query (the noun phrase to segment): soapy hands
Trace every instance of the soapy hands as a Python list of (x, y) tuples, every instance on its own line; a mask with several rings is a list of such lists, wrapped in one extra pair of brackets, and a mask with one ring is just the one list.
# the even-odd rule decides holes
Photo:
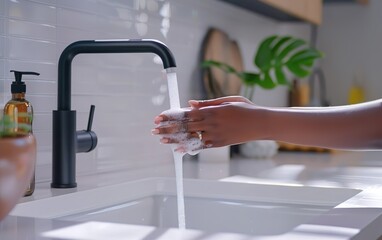
[[(184, 109), (182, 116), (177, 118), (165, 112), (155, 118), (155, 123), (159, 125), (153, 130), (154, 134), (161, 136), (161, 142), (176, 145), (176, 150), (186, 152), (190, 149), (186, 142), (191, 139), (199, 141), (194, 150), (199, 150), (205, 148), (226, 146), (256, 140), (274, 140), (296, 144), (336, 149), (355, 150), (369, 150), (382, 149), (382, 128), (380, 123), (382, 119), (382, 99), (356, 104), (344, 106), (318, 107), (314, 108), (304, 107), (300, 108), (282, 107), (264, 107), (256, 105), (247, 99), (239, 96), (234, 96), (202, 101), (189, 100), (190, 108)], [(174, 134), (182, 135), (183, 139), (175, 138)]]
[[(166, 111), (157, 116), (154, 121), (157, 126), (151, 133), (161, 136), (161, 142), (167, 144), (177, 144), (177, 151), (187, 152), (189, 150), (199, 150), (205, 148), (218, 147), (241, 143), (252, 140), (256, 138), (260, 139), (265, 137), (264, 133), (266, 132), (264, 126), (266, 115), (263, 108), (257, 106), (247, 99), (240, 96), (233, 96), (201, 101), (189, 100), (190, 108), (182, 109), (184, 114), (180, 116)], [(189, 146), (187, 142), (192, 140), (196, 141), (200, 139), (200, 145)], [(178, 135), (183, 136), (183, 139), (179, 139)]]
[(183, 108), (181, 109), (172, 109), (162, 112), (160, 116), (156, 117), (154, 121), (157, 125), (157, 127), (151, 131), (154, 134), (161, 134), (161, 143), (167, 143), (172, 144), (173, 150), (179, 152), (184, 153), (188, 153), (192, 155), (197, 154), (203, 147), (202, 137), (200, 132), (189, 132), (188, 125), (186, 122), (187, 117), (190, 110), (189, 108)]

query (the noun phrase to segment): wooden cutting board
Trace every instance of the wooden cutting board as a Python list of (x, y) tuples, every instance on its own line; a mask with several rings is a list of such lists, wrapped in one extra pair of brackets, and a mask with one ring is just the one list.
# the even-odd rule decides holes
[[(239, 46), (235, 41), (230, 40), (228, 34), (218, 29), (213, 28), (208, 31), (203, 44), (202, 61), (207, 60), (212, 60), (225, 63), (233, 67), (238, 71), (244, 71), (243, 62)], [(231, 95), (239, 95), (242, 83), (240, 79), (236, 75), (227, 73), (215, 67), (202, 70), (203, 84), (208, 98), (213, 98)]]

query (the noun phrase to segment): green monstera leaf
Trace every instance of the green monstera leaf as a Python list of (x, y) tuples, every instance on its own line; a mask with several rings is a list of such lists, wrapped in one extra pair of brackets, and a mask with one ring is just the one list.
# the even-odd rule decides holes
[(290, 81), (287, 77), (287, 72), (288, 72), (295, 77), (303, 78), (309, 76), (316, 60), (324, 56), (320, 51), (308, 46), (307, 42), (301, 39), (290, 36), (284, 36), (272, 35), (263, 40), (259, 45), (253, 60), (254, 65), (256, 66), (259, 72), (240, 72), (231, 66), (215, 61), (205, 61), (202, 63), (202, 67), (217, 67), (228, 73), (234, 74), (239, 76), (245, 86), (252, 87), (257, 85), (265, 89), (272, 89), (280, 85), (290, 85)]
[(265, 79), (273, 82), (275, 87), (278, 85), (286, 85), (290, 83), (286, 76), (285, 69), (289, 70), (294, 76), (303, 78), (309, 76), (315, 60), (322, 57), (322, 53), (319, 51), (308, 46), (306, 41), (288, 36), (271, 36), (267, 38), (259, 45), (258, 50), (254, 58), (254, 62), (260, 71), (270, 76)]
[(264, 72), (268, 71), (272, 66), (272, 62), (274, 59), (274, 54), (272, 50), (272, 47), (273, 43), (277, 38), (277, 36), (271, 36), (263, 41), (259, 46), (257, 52), (257, 53), (254, 58), (254, 63), (258, 68)]

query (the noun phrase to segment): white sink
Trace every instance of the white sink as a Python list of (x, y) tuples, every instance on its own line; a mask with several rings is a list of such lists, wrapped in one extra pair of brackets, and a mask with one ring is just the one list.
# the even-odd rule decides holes
[[(308, 187), (302, 186), (282, 186), (225, 182), (184, 179), (186, 218), (187, 228), (213, 232), (229, 232), (256, 235), (277, 235), (286, 233), (301, 225), (309, 222), (327, 212), (361, 191), (353, 189)], [(163, 228), (177, 228), (177, 214), (175, 180), (164, 178), (151, 178), (142, 180), (84, 191), (18, 204), (11, 214), (18, 216), (49, 218), (84, 222), (85, 221), (98, 221), (153, 226)]]

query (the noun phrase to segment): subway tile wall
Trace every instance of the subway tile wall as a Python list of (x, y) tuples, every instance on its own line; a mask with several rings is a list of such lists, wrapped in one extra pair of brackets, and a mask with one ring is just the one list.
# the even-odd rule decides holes
[[(73, 41), (88, 39), (134, 38), (153, 38), (165, 42), (173, 52), (176, 59), (181, 102), (184, 107), (190, 98), (202, 98), (198, 61), (202, 40), (209, 27), (216, 27), (224, 30), (240, 44), (247, 69), (252, 68), (252, 58), (256, 45), (267, 35), (279, 32), (281, 24), (215, 0), (80, 0), (0, 0), (0, 101), (3, 106), (10, 97), (11, 69), (41, 72), (39, 77), (25, 77), (27, 88), (27, 99), (31, 101), (34, 107), (34, 122), (33, 127), (38, 143), (37, 170), (37, 181), (49, 180), (51, 160), (52, 110), (56, 109), (57, 67), (58, 58), (63, 49)], [(77, 154), (77, 174), (86, 174), (103, 171), (115, 171), (126, 168), (156, 165), (172, 161), (169, 148), (160, 144), (158, 138), (151, 135), (154, 116), (169, 108), (167, 86), (160, 59), (152, 54), (107, 54), (103, 55), (79, 55), (73, 60), (72, 83), (72, 109), (77, 110), (77, 129), (86, 128), (90, 105), (95, 103), (96, 109), (93, 127), (99, 138), (98, 147), (91, 153)], [(271, 97), (267, 93), (260, 90), (256, 94), (258, 102), (273, 105), (285, 105), (286, 89), (280, 88), (272, 93)], [(292, 31), (295, 26), (287, 26)]]

